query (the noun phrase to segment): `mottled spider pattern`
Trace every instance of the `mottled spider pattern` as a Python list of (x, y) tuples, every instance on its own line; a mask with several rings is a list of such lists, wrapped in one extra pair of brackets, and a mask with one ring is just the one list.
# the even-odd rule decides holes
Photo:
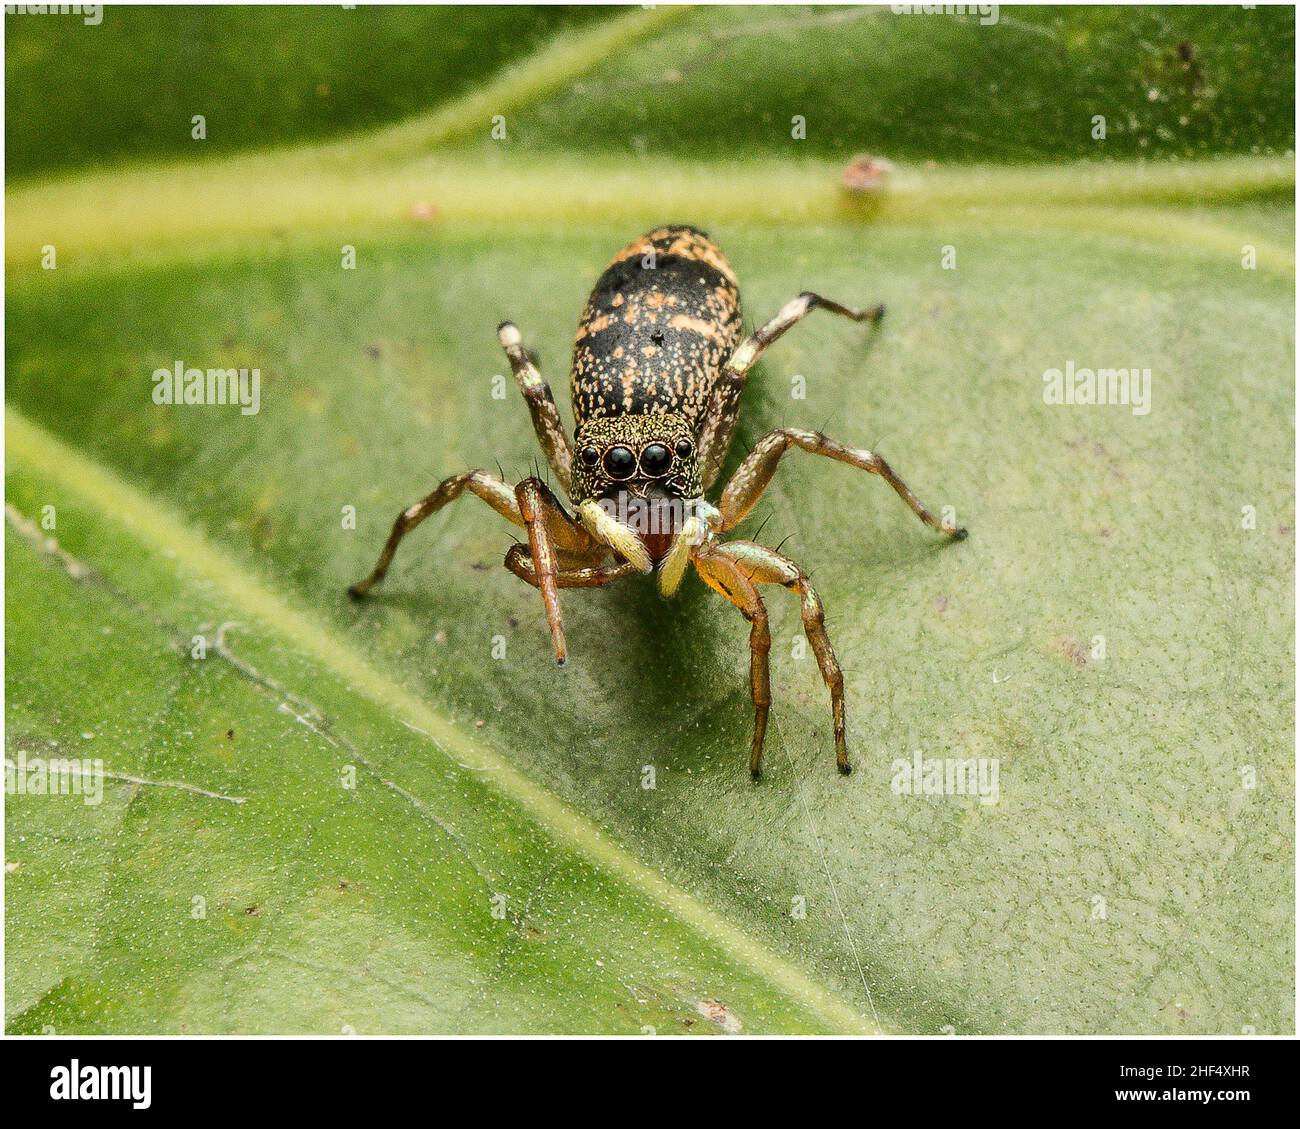
[(702, 233), (691, 228), (664, 227), (621, 250), (597, 282), (581, 318), (575, 340), (571, 383), (575, 416), (584, 421), (598, 417), (678, 413), (694, 426), (706, 410), (713, 382), (741, 333), (740, 301), (735, 276), (719, 249)]
[[(703, 489), (695, 456), (695, 430), (688, 418), (679, 413), (657, 412), (648, 415), (597, 417), (586, 422), (579, 430), (569, 495), (575, 505), (605, 495), (613, 483), (627, 481), (628, 489), (634, 491), (651, 483), (661, 484), (672, 495), (684, 499), (701, 498)], [(617, 456), (621, 448), (635, 455), (637, 465), (647, 473), (645, 477), (622, 478)]]
[(755, 719), (750, 755), (750, 773), (759, 779), (770, 702), (770, 629), (760, 585), (778, 585), (798, 595), (803, 628), (830, 693), (837, 766), (849, 774), (843, 675), (826, 631), (823, 605), (801, 566), (753, 540), (721, 540), (753, 510), (787, 451), (795, 447), (881, 476), (924, 523), (958, 541), (967, 531), (937, 520), (879, 455), (800, 428), (779, 428), (760, 437), (713, 503), (706, 499), (730, 446), (748, 373), (770, 345), (815, 308), (858, 321), (878, 323), (884, 307), (856, 309), (805, 291), (750, 336), (741, 338), (741, 311), (735, 275), (719, 247), (697, 228), (671, 224), (651, 232), (620, 250), (596, 283), (577, 330), (570, 378), (576, 430), (571, 444), (550, 390), (525, 350), (518, 328), (507, 322), (498, 327), (499, 340), (531, 412), (536, 435), (569, 506), (537, 476), (512, 485), (478, 469), (446, 478), (430, 495), (400, 513), (372, 572), (348, 591), (359, 599), (384, 578), (403, 536), (467, 489), (528, 534), (528, 545), (516, 544), (506, 553), (505, 567), (541, 592), (557, 663), (565, 665), (567, 648), (559, 597), (561, 588), (601, 587), (633, 575), (657, 571), (661, 594), (673, 596), (690, 566), (750, 623), (750, 680)]

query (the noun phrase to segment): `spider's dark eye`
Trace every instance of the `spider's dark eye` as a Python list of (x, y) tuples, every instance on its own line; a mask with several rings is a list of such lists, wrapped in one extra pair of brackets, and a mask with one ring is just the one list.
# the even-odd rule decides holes
[(588, 446), (581, 449), (580, 453), (580, 457), (583, 463), (588, 466), (595, 466), (599, 460), (600, 454), (596, 447)]
[(604, 469), (609, 476), (614, 479), (625, 479), (635, 472), (637, 462), (636, 457), (630, 449), (624, 446), (615, 446), (607, 451), (604, 457)]
[(642, 452), (640, 462), (643, 472), (652, 477), (657, 477), (667, 472), (672, 462), (672, 456), (667, 447), (658, 443), (654, 443), (647, 446)]
[(677, 442), (675, 449), (679, 458), (686, 459), (690, 457), (693, 452), (693, 443), (688, 439), (682, 439)]

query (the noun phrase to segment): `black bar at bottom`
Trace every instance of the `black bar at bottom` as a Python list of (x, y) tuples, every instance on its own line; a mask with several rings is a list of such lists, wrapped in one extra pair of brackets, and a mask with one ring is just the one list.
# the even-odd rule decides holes
[(689, 1088), (726, 1104), (748, 1090), (771, 1099), (820, 1103), (828, 1087), (848, 1087), (838, 1099), (879, 1111), (884, 1095), (927, 1117), (982, 1108), (1042, 1112), (1047, 1106), (1085, 1114), (1124, 1107), (1186, 1111), (1198, 1107), (1220, 1114), (1235, 1106), (1259, 1115), (1295, 1095), (1294, 1039), (971, 1039), (963, 1038), (799, 1039), (714, 1039), (690, 1052), (688, 1038), (552, 1039), (185, 1038), (175, 1039), (8, 1037), (1, 1041), (6, 1110), (54, 1112), (60, 1107), (94, 1115), (110, 1105), (140, 1113), (237, 1115), (268, 1106), (337, 1119), (413, 1102), (419, 1107), (445, 1108), (446, 1099), (504, 1101), (518, 1117), (548, 1104), (617, 1110), (609, 1104), (637, 1094), (635, 1107), (643, 1110)]

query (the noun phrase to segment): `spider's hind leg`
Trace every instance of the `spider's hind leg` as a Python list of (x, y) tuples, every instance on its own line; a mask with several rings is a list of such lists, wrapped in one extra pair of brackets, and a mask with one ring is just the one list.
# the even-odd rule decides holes
[(498, 338), (510, 364), (515, 379), (528, 405), (537, 437), (551, 467), (566, 493), (570, 490), (572, 473), (572, 454), (569, 441), (550, 388), (524, 349), (520, 332), (512, 322), (504, 322), (498, 328)]
[(704, 416), (699, 443), (702, 481), (706, 489), (716, 480), (729, 447), (739, 411), (741, 396), (750, 370), (773, 343), (815, 309), (820, 308), (855, 321), (879, 322), (884, 313), (884, 305), (862, 308), (850, 307), (811, 292), (805, 292), (787, 302), (773, 318), (736, 346), (720, 374)]

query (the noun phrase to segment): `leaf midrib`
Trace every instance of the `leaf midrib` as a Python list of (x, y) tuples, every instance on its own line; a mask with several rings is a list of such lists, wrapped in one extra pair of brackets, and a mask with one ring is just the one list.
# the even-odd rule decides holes
[(883, 1019), (878, 1029), (850, 1003), (814, 980), (805, 970), (764, 945), (611, 840), (599, 827), (521, 772), (486, 743), (460, 728), (346, 645), (313, 618), (263, 586), (238, 563), (103, 466), (60, 441), (6, 405), (6, 455), (67, 490), (92, 499), (98, 512), (124, 528), (149, 551), (164, 554), (262, 625), (313, 658), (404, 723), (426, 736), (450, 772), (471, 771), (529, 815), (551, 838), (654, 901), (736, 960), (766, 978), (774, 988), (822, 1017), (831, 1029), (852, 1033), (883, 1033), (899, 1026)]
[[(189, 256), (228, 242), (265, 247), (267, 239), (369, 239), (381, 234), (426, 230), (436, 236), (477, 226), (587, 230), (596, 214), (605, 224), (625, 227), (661, 222), (665, 215), (698, 217), (701, 222), (776, 225), (806, 222), (880, 224), (950, 231), (954, 224), (1116, 233), (1183, 246), (1240, 247), (1243, 233), (1181, 209), (1194, 205), (1281, 198), (1294, 189), (1294, 167), (1270, 158), (1205, 161), (1173, 168), (1117, 164), (901, 172), (886, 194), (872, 200), (853, 199), (839, 187), (837, 166), (824, 162), (751, 161), (742, 163), (623, 162), (562, 157), (533, 157), (526, 178), (505, 176), (500, 162), (456, 150), (438, 157), (385, 168), (332, 169), (280, 159), (244, 157), (165, 170), (140, 169), (22, 187), (6, 193), (6, 266), (19, 271), (37, 270), (44, 246), (55, 246), (64, 261), (102, 260), (100, 267), (120, 266), (121, 258)], [(1260, 260), (1288, 271), (1295, 261), (1289, 247), (1267, 247)], [(410, 210), (420, 202), (437, 207), (435, 219), (416, 223)]]

